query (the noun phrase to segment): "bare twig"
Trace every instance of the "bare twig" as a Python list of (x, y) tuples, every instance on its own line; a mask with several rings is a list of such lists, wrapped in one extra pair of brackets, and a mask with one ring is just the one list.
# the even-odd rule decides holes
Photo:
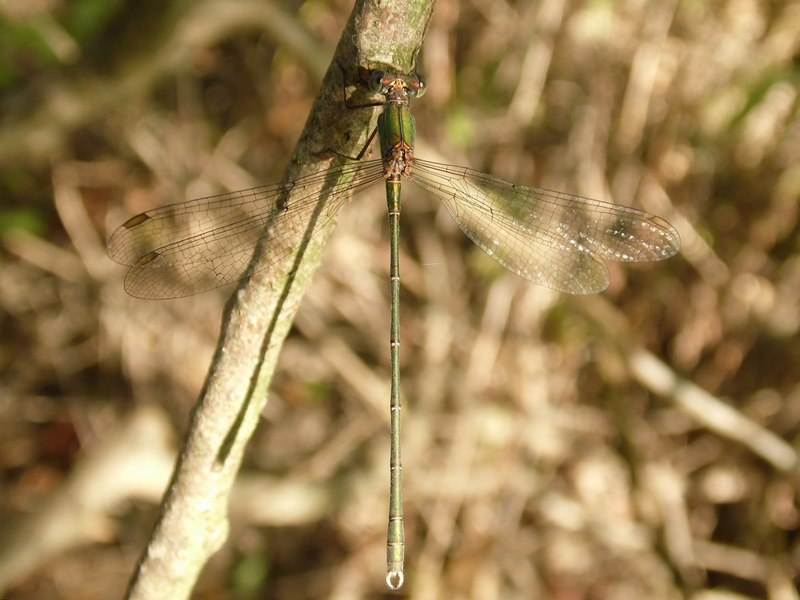
[(645, 349), (632, 342), (636, 337), (630, 332), (626, 321), (613, 306), (599, 298), (593, 298), (582, 304), (595, 322), (605, 330), (608, 340), (613, 341), (626, 360), (633, 376), (639, 383), (652, 392), (672, 401), (682, 410), (709, 429), (744, 446), (779, 470), (796, 473), (800, 465), (796, 451), (778, 436), (747, 417), (723, 399), (714, 396), (687, 379), (681, 377), (663, 361)]

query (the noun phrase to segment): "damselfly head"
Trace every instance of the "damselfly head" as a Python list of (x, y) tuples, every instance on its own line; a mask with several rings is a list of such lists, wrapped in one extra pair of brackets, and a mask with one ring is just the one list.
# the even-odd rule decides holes
[(397, 92), (401, 89), (405, 91), (410, 97), (421, 97), (424, 93), (426, 89), (424, 80), (421, 76), (414, 74), (402, 76), (392, 72), (379, 70), (375, 70), (370, 73), (368, 80), (368, 87), (372, 92), (384, 94), (389, 94), (393, 89)]

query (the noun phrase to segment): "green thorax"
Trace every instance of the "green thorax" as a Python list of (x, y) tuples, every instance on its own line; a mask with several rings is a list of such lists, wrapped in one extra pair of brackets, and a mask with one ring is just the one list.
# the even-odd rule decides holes
[(400, 148), (413, 150), (414, 142), (415, 123), (414, 118), (410, 111), (408, 104), (399, 104), (389, 103), (378, 118), (378, 133), (380, 141), (382, 156), (385, 160), (390, 150)]

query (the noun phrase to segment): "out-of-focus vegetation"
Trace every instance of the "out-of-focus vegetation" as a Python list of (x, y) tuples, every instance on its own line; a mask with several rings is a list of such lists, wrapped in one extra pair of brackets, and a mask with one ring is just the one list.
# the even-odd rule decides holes
[[(800, 250), (798, 220), (800, 185), (800, 2), (438, 1), (419, 64), (430, 91), (415, 104), (422, 157), (463, 164), (509, 179), (641, 207), (668, 218), (682, 232), (682, 255), (661, 264), (614, 269), (612, 287), (599, 297), (571, 298), (529, 284), (499, 268), (466, 240), (431, 199), (415, 189), (406, 194), (403, 219), (402, 320), (408, 596), (434, 598), (707, 598), (727, 592), (746, 597), (796, 598), (800, 577), (800, 512), (797, 450), (800, 433)], [(213, 351), (227, 289), (188, 299), (151, 303), (125, 297), (121, 269), (105, 258), (105, 237), (129, 216), (158, 205), (278, 180), (307, 115), (320, 77), (352, 6), (346, 2), (122, 2), (110, 0), (8, 0), (0, 5), (0, 583), (3, 598), (118, 598), (147, 536), (181, 435)], [(379, 192), (358, 196), (345, 210), (291, 335), (231, 507), (232, 534), (197, 585), (196, 598), (374, 597), (382, 593), (388, 471), (388, 243), (384, 202)]]

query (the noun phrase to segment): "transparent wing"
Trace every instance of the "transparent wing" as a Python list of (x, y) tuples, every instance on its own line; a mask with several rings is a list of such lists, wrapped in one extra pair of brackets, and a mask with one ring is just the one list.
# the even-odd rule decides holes
[(411, 180), (441, 199), (448, 211), (461, 228), (479, 247), (509, 270), (533, 282), (561, 291), (574, 294), (587, 294), (602, 291), (610, 283), (606, 260), (643, 262), (665, 259), (675, 254), (680, 248), (680, 235), (666, 220), (639, 210), (563, 193), (516, 185), (471, 169), (415, 159)]
[[(306, 235), (314, 236), (330, 222), (351, 194), (384, 178), (380, 159), (333, 167), (286, 184), (275, 184), (193, 200), (149, 211), (131, 218), (113, 233), (108, 243), (109, 256), (116, 262), (130, 266), (125, 278), (125, 289), (131, 296), (152, 299), (180, 297), (195, 294), (239, 280), (243, 276), (262, 234), (266, 236), (263, 248), (265, 269), (294, 253)], [(325, 203), (309, 233), (310, 224), (322, 198)]]

